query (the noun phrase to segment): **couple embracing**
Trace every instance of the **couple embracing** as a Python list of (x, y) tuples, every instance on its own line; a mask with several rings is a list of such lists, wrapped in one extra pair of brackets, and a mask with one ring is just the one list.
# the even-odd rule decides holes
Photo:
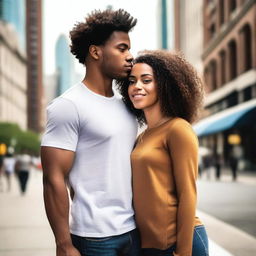
[[(193, 67), (179, 54), (159, 50), (142, 52), (134, 59), (130, 52), (131, 43), (128, 34), (138, 21), (123, 9), (116, 10), (94, 11), (83, 22), (76, 24), (70, 33), (72, 53), (86, 69), (85, 77), (82, 82), (75, 85), (50, 103), (47, 109), (47, 124), (45, 133), (42, 139), (41, 154), (43, 169), (44, 199), (47, 216), (55, 236), (57, 256), (172, 256), (208, 256), (208, 240), (204, 226), (195, 215), (196, 207), (196, 182), (198, 167), (198, 140), (191, 127), (202, 101), (202, 84)], [(117, 87), (122, 97), (112, 90), (112, 81), (116, 79)], [(138, 125), (146, 125), (146, 129), (136, 138)]]

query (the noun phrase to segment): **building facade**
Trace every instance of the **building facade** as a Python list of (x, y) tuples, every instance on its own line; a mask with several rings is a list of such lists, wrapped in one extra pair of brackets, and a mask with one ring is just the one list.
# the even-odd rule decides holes
[(28, 88), (28, 128), (36, 132), (42, 132), (44, 125), (44, 118), (42, 110), (44, 105), (43, 84), (42, 58), (42, 4), (41, 0), (26, 0), (26, 24), (27, 32), (26, 30), (27, 58), (28, 70), (27, 74)]
[(192, 1), (186, 0), (174, 0), (174, 26), (175, 36), (174, 45), (175, 49), (182, 52), (186, 58), (197, 70), (202, 76), (203, 73), (203, 63), (202, 59), (203, 49), (203, 23), (202, 16), (203, 4), (203, 0)]
[(20, 46), (17, 33), (10, 24), (0, 20), (0, 122), (6, 122), (17, 123), (23, 130), (27, 130), (27, 68), (26, 57), (23, 50), (22, 51)]
[(181, 0), (175, 0), (175, 47), (183, 52), (188, 60), (200, 71), (203, 73), (206, 95), (205, 100), (204, 111), (200, 121), (193, 126), (200, 140), (200, 145), (211, 149), (214, 155), (218, 153), (225, 165), (229, 165), (232, 158), (237, 158), (240, 169), (252, 170), (256, 170), (256, 149), (255, 145), (256, 139), (256, 0), (203, 0), (197, 1)]
[[(256, 150), (255, 146), (256, 138), (256, 34), (256, 0), (203, 0), (201, 14), (203, 21), (203, 27), (198, 26), (198, 33), (202, 34), (201, 48), (197, 48), (200, 53), (204, 77), (206, 94), (205, 103), (205, 108), (202, 119), (193, 127), (199, 137), (201, 145), (210, 148), (214, 154), (220, 155), (225, 165), (230, 165), (231, 159), (236, 158), (239, 164), (239, 169), (256, 170)], [(186, 30), (193, 24), (190, 13), (199, 11), (198, 6), (191, 7), (186, 15), (186, 24), (182, 26), (183, 19), (178, 20), (179, 24), (175, 23), (177, 34), (176, 45), (180, 45), (181, 50), (185, 49), (184, 52), (186, 57), (193, 63), (191, 56), (195, 54), (196, 47), (193, 50), (190, 44), (194, 45), (194, 39), (199, 37), (191, 35), (185, 40), (183, 34), (187, 35)], [(184, 3), (187, 7), (190, 1), (177, 1), (176, 8), (185, 12)]]
[[(203, 7), (204, 31), (204, 51), (202, 56), (207, 93), (205, 108), (209, 117), (202, 121), (198, 124), (200, 137), (203, 144), (211, 148), (223, 157), (225, 163), (228, 164), (233, 156), (239, 158), (240, 168), (248, 170), (256, 170), (256, 150), (255, 146), (256, 138), (256, 35), (256, 0), (231, 0), (227, 1), (215, 0), (205, 0)], [(205, 124), (207, 126), (202, 129)]]
[(19, 41), (19, 45), (20, 43), (22, 49), (25, 49), (25, 30), (26, 32), (25, 23), (25, 0), (18, 0), (20, 1), (14, 0), (0, 0), (0, 19), (6, 22), (11, 24), (15, 29), (18, 34)]

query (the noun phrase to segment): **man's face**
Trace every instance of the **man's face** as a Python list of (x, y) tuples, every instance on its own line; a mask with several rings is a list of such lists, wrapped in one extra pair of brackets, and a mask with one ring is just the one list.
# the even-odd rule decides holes
[(110, 37), (103, 46), (100, 46), (102, 53), (101, 65), (102, 71), (106, 76), (112, 79), (118, 79), (122, 78), (127, 77), (131, 70), (132, 66), (132, 62), (133, 58), (130, 52), (130, 41), (128, 33), (119, 31), (114, 31)]

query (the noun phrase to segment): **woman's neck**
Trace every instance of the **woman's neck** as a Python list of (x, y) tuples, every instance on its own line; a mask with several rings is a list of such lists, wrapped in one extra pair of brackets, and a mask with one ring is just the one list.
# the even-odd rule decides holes
[(164, 115), (163, 115), (160, 109), (161, 108), (156, 108), (149, 110), (145, 110), (144, 113), (146, 121), (149, 130), (150, 129), (158, 126), (169, 119), (170, 118)]

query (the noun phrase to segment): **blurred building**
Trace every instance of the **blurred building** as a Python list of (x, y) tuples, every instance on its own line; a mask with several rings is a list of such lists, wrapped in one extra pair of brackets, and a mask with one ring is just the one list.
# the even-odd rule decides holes
[(158, 40), (158, 48), (163, 49), (172, 49), (173, 47), (173, 22), (174, 24), (172, 12), (173, 14), (173, 0), (158, 0), (157, 9), (158, 9), (156, 13), (157, 14), (157, 18), (156, 18), (158, 22), (157, 26), (159, 27)]
[(42, 131), (44, 120), (43, 114), (42, 110), (44, 101), (43, 96), (43, 85), (42, 62), (42, 0), (26, 0), (26, 22), (27, 52), (28, 70), (27, 74), (28, 86), (28, 128), (36, 132)]
[(60, 35), (57, 41), (55, 50), (56, 56), (55, 54), (56, 67), (57, 87), (56, 96), (58, 96), (68, 89), (68, 88), (72, 86), (74, 82), (74, 61), (70, 52), (68, 40), (66, 36), (64, 35)]
[[(227, 165), (232, 155), (240, 159), (240, 167), (249, 170), (256, 170), (256, 149), (255, 145), (256, 137), (256, 21), (256, 0), (203, 0), (202, 5), (203, 28), (202, 32), (203, 38), (202, 56), (204, 77), (206, 86), (205, 113), (205, 117), (197, 123), (194, 127), (202, 145), (210, 148), (214, 151), (222, 155)], [(194, 38), (192, 35), (186, 39), (187, 44), (193, 43)], [(191, 20), (186, 15), (186, 20), (190, 20), (186, 25), (190, 27)], [(178, 1), (187, 4), (191, 1)], [(194, 1), (194, 5), (199, 1)]]
[(46, 105), (56, 97), (57, 97), (57, 93), (56, 95), (57, 89), (57, 74), (55, 73), (53, 74), (45, 75), (44, 78), (44, 88), (46, 103)]
[(203, 4), (203, 0), (190, 1), (188, 0), (174, 0), (174, 21), (175, 19), (174, 26), (175, 36), (174, 45), (175, 49), (181, 51), (185, 55), (187, 60), (194, 66), (201, 75), (203, 74), (203, 63), (202, 59), (203, 49), (203, 25), (202, 16)]
[(5, 22), (0, 20), (0, 122), (8, 122), (17, 123), (24, 131), (27, 127), (27, 100), (26, 96), (27, 90), (27, 66), (25, 53), (21, 49), (18, 38), (18, 34), (11, 24)]
[(18, 34), (19, 42), (21, 45), (22, 49), (25, 49), (25, 30), (26, 32), (25, 23), (25, 0), (0, 0), (0, 19), (8, 23), (9, 23), (14, 27)]

